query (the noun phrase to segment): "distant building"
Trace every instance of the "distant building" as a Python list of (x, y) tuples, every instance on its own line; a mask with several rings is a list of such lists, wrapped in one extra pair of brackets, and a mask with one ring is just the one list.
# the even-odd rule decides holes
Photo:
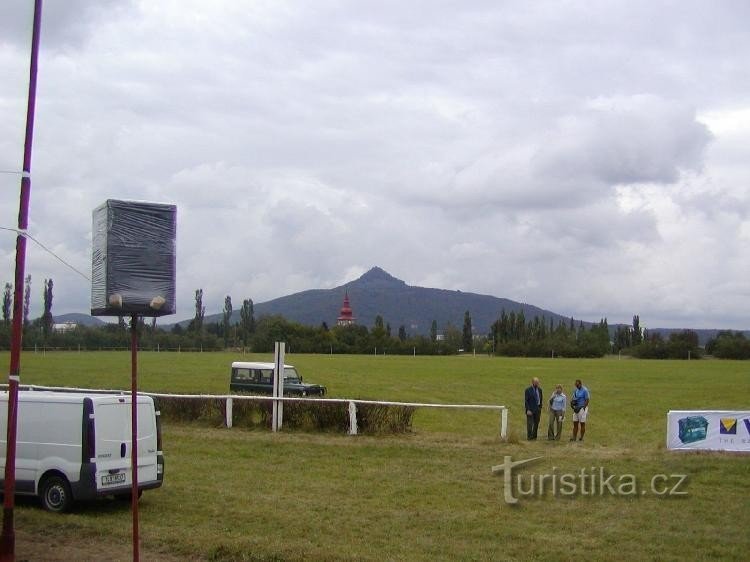
[(53, 331), (60, 333), (65, 333), (74, 330), (77, 326), (77, 322), (67, 321), (69, 322), (57, 323), (53, 324)]
[(353, 312), (349, 302), (348, 291), (345, 294), (342, 307), (341, 307), (339, 316), (337, 319), (337, 325), (342, 326), (347, 326), (355, 324), (356, 319), (353, 315)]

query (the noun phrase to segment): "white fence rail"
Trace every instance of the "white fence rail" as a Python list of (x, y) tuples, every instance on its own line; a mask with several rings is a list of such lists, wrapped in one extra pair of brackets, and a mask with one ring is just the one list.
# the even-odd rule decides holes
[[(357, 435), (357, 404), (366, 404), (423, 408), (462, 409), (495, 410), (500, 412), (499, 427), (500, 439), (507, 440), (508, 408), (502, 405), (452, 404), (423, 403), (334, 398), (281, 397), (246, 395), (179, 394), (144, 392), (139, 393), (154, 397), (162, 397), (188, 399), (209, 399), (226, 401), (226, 414), (225, 423), (228, 428), (232, 427), (233, 400), (249, 400), (254, 401), (263, 400), (280, 402), (285, 401), (339, 403), (348, 404), (349, 412), (349, 434)], [(73, 387), (57, 387), (34, 385), (21, 385), (18, 389), (36, 391), (61, 391), (118, 394), (130, 394), (129, 390), (119, 390), (88, 389)], [(1, 389), (8, 385), (0, 385)]]

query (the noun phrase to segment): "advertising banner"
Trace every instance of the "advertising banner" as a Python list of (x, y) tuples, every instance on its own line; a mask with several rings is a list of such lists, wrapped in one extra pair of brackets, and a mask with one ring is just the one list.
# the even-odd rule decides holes
[(702, 411), (668, 411), (667, 444), (667, 449), (690, 450), (717, 450), (750, 452), (750, 410), (718, 410)]

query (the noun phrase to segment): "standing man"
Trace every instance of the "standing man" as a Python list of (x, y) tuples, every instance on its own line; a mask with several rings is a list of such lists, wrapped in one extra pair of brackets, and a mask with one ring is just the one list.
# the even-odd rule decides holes
[(525, 406), (527, 421), (527, 440), (537, 440), (538, 427), (540, 420), (542, 407), (543, 393), (542, 389), (539, 385), (539, 379), (534, 377), (531, 382), (531, 386), (525, 390)]
[(574, 412), (573, 417), (573, 435), (570, 441), (576, 441), (579, 425), (580, 423), (580, 442), (584, 438), (586, 427), (586, 423), (590, 396), (588, 388), (583, 386), (581, 380), (578, 378), (575, 382), (575, 388), (572, 394), (571, 406)]

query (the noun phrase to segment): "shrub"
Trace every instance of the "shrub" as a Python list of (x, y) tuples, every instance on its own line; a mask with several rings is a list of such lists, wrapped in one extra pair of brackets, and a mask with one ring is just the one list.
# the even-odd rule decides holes
[(357, 404), (357, 414), (358, 432), (373, 434), (394, 433), (404, 433), (410, 431), (412, 426), (412, 420), (415, 408), (411, 406), (385, 405), (378, 404)]
[(166, 420), (182, 422), (195, 421), (207, 423), (214, 426), (223, 424), (225, 419), (226, 403), (223, 399), (205, 397), (197, 398), (175, 397), (153, 397), (157, 403), (157, 407), (161, 413), (162, 419)]
[[(283, 427), (287, 429), (297, 429), (307, 431), (326, 431), (347, 433), (349, 429), (349, 408), (347, 402), (299, 401), (284, 401)], [(217, 426), (225, 425), (226, 416), (226, 399), (203, 397), (196, 398), (174, 397), (157, 397), (158, 407), (164, 420), (179, 422), (194, 422)], [(415, 408), (408, 406), (372, 404), (357, 404), (357, 424), (359, 433), (378, 434), (404, 433), (411, 430)], [(232, 411), (232, 425), (251, 429), (271, 427), (273, 405), (271, 400), (234, 399)]]

